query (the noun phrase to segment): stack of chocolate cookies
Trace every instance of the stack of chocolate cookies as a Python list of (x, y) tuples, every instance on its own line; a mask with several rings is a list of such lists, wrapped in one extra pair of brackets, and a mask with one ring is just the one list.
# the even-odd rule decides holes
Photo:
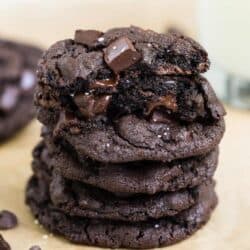
[(209, 61), (203, 48), (193, 40), (175, 32), (161, 34), (135, 27), (111, 29), (105, 33), (93, 30), (80, 30), (76, 31), (74, 40), (59, 41), (45, 52), (39, 64), (38, 71), (39, 86), (35, 98), (39, 121), (43, 124), (42, 135), (43, 139), (36, 147), (33, 154), (34, 160), (32, 165), (34, 173), (27, 186), (26, 200), (33, 213), (44, 226), (53, 232), (59, 234), (76, 243), (108, 247), (149, 248), (173, 244), (191, 235), (207, 222), (217, 202), (212, 178), (217, 166), (218, 156), (218, 145), (224, 133), (224, 110), (207, 80), (199, 74), (209, 69)]

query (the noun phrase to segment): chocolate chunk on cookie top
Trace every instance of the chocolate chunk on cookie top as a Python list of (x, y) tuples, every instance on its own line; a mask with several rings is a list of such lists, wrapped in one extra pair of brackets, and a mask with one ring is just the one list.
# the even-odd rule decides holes
[(190, 75), (205, 72), (209, 67), (209, 61), (206, 51), (197, 43), (191, 39), (183, 35), (176, 33), (159, 34), (151, 30), (144, 30), (138, 27), (131, 26), (131, 27), (111, 29), (104, 33), (94, 30), (76, 30), (74, 40), (70, 39), (57, 42), (47, 50), (39, 64), (38, 73), (40, 82), (60, 88), (69, 87), (79, 88), (97, 80), (103, 80), (108, 78), (112, 78), (116, 75), (121, 76), (121, 72), (131, 72), (134, 74), (141, 72), (153, 75)]
[(104, 57), (105, 61), (114, 72), (118, 73), (128, 68), (134, 64), (141, 58), (141, 54), (137, 52), (132, 43), (129, 39), (125, 37), (121, 37), (110, 44), (104, 51)]
[(75, 39), (74, 37), (75, 42), (89, 46), (89, 47), (94, 46), (94, 45), (97, 41), (97, 40), (103, 33), (99, 31), (95, 30), (76, 30), (75, 35)]

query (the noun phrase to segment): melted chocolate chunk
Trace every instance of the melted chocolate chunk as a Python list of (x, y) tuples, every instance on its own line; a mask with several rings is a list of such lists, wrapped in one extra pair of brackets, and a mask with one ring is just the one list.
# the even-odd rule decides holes
[(105, 113), (108, 105), (110, 101), (111, 97), (111, 95), (104, 95), (96, 97), (92, 95), (80, 94), (76, 96), (75, 96), (74, 100), (82, 115), (87, 118), (91, 118), (98, 114)]
[(18, 222), (16, 215), (9, 211), (5, 210), (4, 210), (0, 212), (0, 230), (4, 230), (11, 229), (17, 226)]
[(6, 242), (2, 235), (0, 233), (0, 250), (11, 250), (11, 249), (10, 245)]
[(76, 43), (84, 44), (85, 45), (90, 46), (88, 47), (94, 46), (97, 41), (98, 38), (103, 35), (103, 33), (99, 31), (95, 30), (76, 30), (75, 34), (75, 38), (74, 39)]
[(95, 89), (102, 88), (106, 89), (107, 88), (111, 88), (115, 90), (115, 88), (118, 83), (119, 82), (115, 79), (105, 79), (103, 80), (97, 80), (93, 82), (91, 82), (89, 87), (91, 88), (89, 89)]
[(131, 41), (127, 38), (125, 37), (121, 37), (113, 42), (109, 44), (109, 45), (104, 51), (104, 59), (105, 61), (108, 65), (115, 73), (119, 73), (119, 72), (124, 70), (135, 64), (137, 61), (141, 59), (141, 54), (137, 52)]
[(147, 114), (149, 114), (154, 110), (159, 107), (164, 107), (174, 112), (176, 112), (178, 108), (177, 104), (176, 99), (174, 96), (170, 95), (166, 95), (159, 98), (158, 100), (150, 102), (148, 106), (148, 109)]
[(1, 95), (0, 96), (0, 111), (6, 113), (10, 111), (16, 106), (18, 99), (19, 93), (19, 89), (17, 87), (13, 86), (6, 86), (3, 91)]

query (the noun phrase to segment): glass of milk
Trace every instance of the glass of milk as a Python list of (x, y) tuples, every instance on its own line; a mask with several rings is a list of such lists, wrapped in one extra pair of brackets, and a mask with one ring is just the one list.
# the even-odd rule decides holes
[(197, 10), (199, 27), (199, 36), (201, 42), (207, 50), (212, 63), (210, 71), (206, 75), (212, 84), (220, 98), (236, 106), (246, 108), (250, 108), (250, 0), (198, 0), (198, 6)]

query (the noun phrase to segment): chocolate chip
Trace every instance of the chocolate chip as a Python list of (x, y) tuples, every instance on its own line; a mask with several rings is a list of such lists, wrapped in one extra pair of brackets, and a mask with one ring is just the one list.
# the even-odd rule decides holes
[(75, 96), (74, 100), (82, 115), (87, 118), (91, 118), (98, 114), (105, 113), (111, 97), (110, 95), (104, 95), (96, 97), (92, 95), (80, 94), (76, 96)]
[(17, 226), (18, 222), (16, 215), (9, 211), (5, 210), (4, 210), (0, 212), (0, 230), (4, 230), (11, 229)]
[(113, 88), (113, 90), (118, 83), (119, 82), (115, 79), (105, 79), (103, 80), (97, 80), (93, 82), (91, 82), (89, 88), (92, 89), (105, 88), (103, 89), (108, 88)]
[(17, 103), (19, 94), (19, 89), (17, 87), (13, 86), (6, 86), (3, 91), (1, 95), (0, 96), (0, 110), (5, 113), (9, 112), (10, 111), (14, 108)]
[(36, 83), (36, 78), (35, 74), (31, 71), (29, 70), (25, 70), (22, 74), (20, 84), (20, 86), (23, 92), (28, 92), (34, 88)]
[(85, 45), (90, 46), (88, 47), (94, 46), (97, 41), (98, 38), (103, 35), (103, 33), (99, 31), (95, 30), (76, 30), (75, 34), (75, 38), (74, 39), (76, 43), (84, 44)]
[(176, 99), (174, 96), (170, 95), (165, 95), (167, 96), (162, 96), (158, 98), (158, 100), (150, 102), (148, 106), (147, 114), (149, 114), (156, 108), (161, 106), (166, 108), (174, 112), (176, 112), (178, 108), (177, 106)]
[(6, 242), (2, 235), (0, 233), (0, 250), (11, 250), (11, 249), (10, 245)]
[(115, 73), (119, 73), (119, 72), (124, 70), (135, 64), (141, 57), (140, 53), (137, 52), (132, 43), (129, 39), (125, 37), (121, 37), (110, 44), (109, 45), (104, 51), (104, 59), (105, 61), (108, 65)]
[(43, 250), (39, 247), (41, 246), (33, 245), (35, 246), (30, 247), (29, 250)]

